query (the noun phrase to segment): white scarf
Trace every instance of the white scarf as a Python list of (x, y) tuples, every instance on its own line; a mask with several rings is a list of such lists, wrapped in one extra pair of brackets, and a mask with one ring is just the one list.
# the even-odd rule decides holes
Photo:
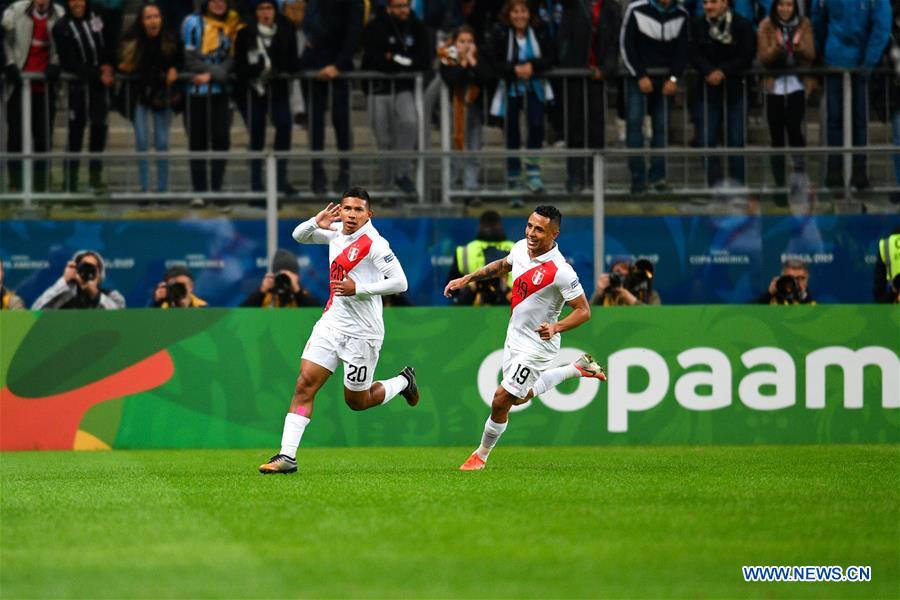
[(731, 10), (727, 10), (723, 16), (716, 19), (705, 18), (709, 25), (709, 34), (712, 39), (726, 45), (731, 44), (733, 40), (731, 32), (732, 18), (732, 14)]
[(251, 85), (258, 95), (264, 96), (266, 91), (266, 80), (272, 70), (272, 63), (267, 51), (269, 45), (277, 30), (276, 26), (268, 27), (261, 24), (257, 24), (258, 35), (256, 36), (258, 57), (263, 61), (263, 70), (259, 77), (251, 82)]
[[(498, 83), (492, 99), (490, 110), (491, 115), (497, 117), (505, 117), (507, 96), (507, 85), (505, 79), (500, 79)], [(532, 49), (535, 59), (542, 59), (541, 49), (538, 43), (532, 27), (529, 26), (527, 30), (527, 43)], [(517, 45), (515, 39), (515, 33), (510, 27), (508, 35), (507, 61), (514, 62), (517, 50)], [(548, 102), (553, 101), (554, 97), (552, 88), (546, 80), (542, 80), (544, 95), (543, 101)]]

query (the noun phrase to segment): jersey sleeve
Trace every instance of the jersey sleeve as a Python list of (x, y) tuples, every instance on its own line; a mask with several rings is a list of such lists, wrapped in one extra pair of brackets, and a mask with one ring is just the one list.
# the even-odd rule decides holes
[(327, 244), (338, 235), (338, 231), (332, 230), (321, 229), (316, 222), (315, 217), (312, 218), (298, 225), (293, 231), (292, 236), (297, 243), (314, 244)]
[(555, 282), (564, 300), (569, 302), (585, 294), (578, 277), (574, 270), (567, 264), (564, 268), (560, 269)]
[(402, 266), (385, 239), (381, 238), (372, 246), (371, 259), (375, 267), (383, 277), (383, 280), (371, 283), (357, 283), (356, 290), (357, 294), (363, 296), (395, 294), (405, 292), (409, 286)]

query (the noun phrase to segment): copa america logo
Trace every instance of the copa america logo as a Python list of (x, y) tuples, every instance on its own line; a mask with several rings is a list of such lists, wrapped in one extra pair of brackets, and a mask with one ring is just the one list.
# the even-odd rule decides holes
[(533, 275), (532, 280), (533, 284), (537, 286), (541, 283), (544, 277), (544, 273), (541, 269)]
[(356, 247), (351, 247), (348, 252), (348, 259), (351, 261), (355, 261), (359, 254), (359, 249)]

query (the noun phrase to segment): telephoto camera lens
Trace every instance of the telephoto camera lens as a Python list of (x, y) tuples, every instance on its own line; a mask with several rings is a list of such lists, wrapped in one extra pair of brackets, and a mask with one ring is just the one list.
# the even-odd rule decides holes
[(168, 300), (173, 304), (183, 300), (187, 295), (187, 290), (185, 284), (180, 282), (174, 282), (167, 285), (167, 290)]
[(286, 273), (280, 273), (274, 277), (273, 291), (276, 295), (283, 296), (288, 296), (293, 292), (291, 279)]
[(799, 301), (799, 287), (795, 278), (789, 275), (783, 275), (776, 280), (776, 297), (778, 301), (792, 304)]
[(81, 280), (85, 283), (92, 281), (97, 278), (98, 271), (96, 266), (89, 262), (82, 262), (77, 265), (76, 270)]

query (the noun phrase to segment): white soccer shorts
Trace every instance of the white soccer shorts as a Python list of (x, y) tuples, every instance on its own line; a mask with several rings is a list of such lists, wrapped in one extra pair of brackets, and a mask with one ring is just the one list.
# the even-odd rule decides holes
[(503, 378), (500, 384), (505, 390), (517, 398), (524, 399), (540, 376), (543, 371), (533, 366), (534, 362), (532, 358), (516, 353), (507, 346), (504, 350), (503, 359)]
[(319, 365), (334, 373), (341, 361), (344, 366), (344, 386), (353, 391), (361, 391), (368, 390), (372, 384), (381, 346), (381, 341), (354, 338), (317, 323), (313, 330), (302, 354), (301, 358)]

